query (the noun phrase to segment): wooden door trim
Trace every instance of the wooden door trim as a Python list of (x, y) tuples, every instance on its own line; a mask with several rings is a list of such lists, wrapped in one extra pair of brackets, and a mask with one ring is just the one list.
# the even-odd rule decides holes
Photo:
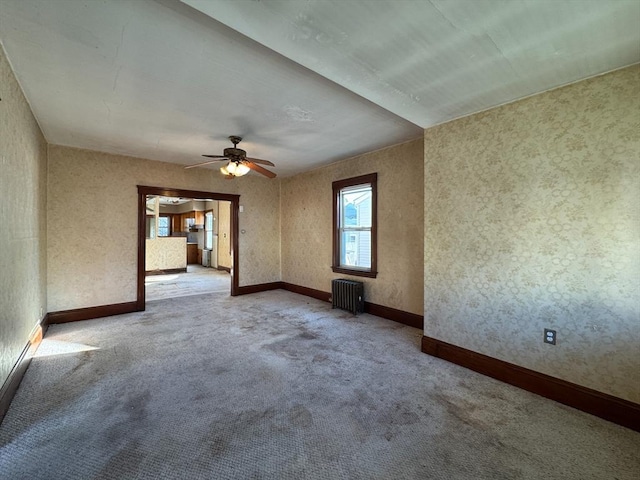
[(137, 273), (137, 298), (136, 303), (138, 311), (143, 311), (145, 307), (145, 288), (144, 284), (145, 274), (146, 236), (145, 232), (146, 224), (146, 195), (153, 195), (190, 198), (200, 200), (206, 200), (227, 201), (231, 203), (230, 231), (231, 235), (231, 258), (232, 264), (230, 273), (231, 277), (231, 296), (239, 295), (239, 250), (238, 246), (239, 234), (239, 201), (240, 195), (180, 189), (165, 187), (138, 185), (138, 250)]

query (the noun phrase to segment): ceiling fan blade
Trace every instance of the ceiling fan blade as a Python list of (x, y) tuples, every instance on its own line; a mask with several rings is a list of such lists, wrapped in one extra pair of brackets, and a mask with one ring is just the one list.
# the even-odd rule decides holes
[(203, 162), (196, 164), (185, 166), (185, 169), (188, 169), (206, 165), (214, 163), (221, 160), (227, 160), (226, 156), (221, 158), (217, 158), (214, 160)]
[(222, 160), (223, 159), (227, 159), (228, 157), (223, 156), (219, 155), (202, 155), (203, 157), (214, 158)]
[(243, 160), (245, 161), (241, 162), (251, 169), (266, 176), (270, 178), (275, 178), (276, 174), (260, 166), (253, 162), (248, 160)]
[(250, 161), (257, 164), (266, 165), (274, 167), (276, 166), (271, 162), (270, 161), (253, 158), (248, 158), (248, 157), (244, 160)]

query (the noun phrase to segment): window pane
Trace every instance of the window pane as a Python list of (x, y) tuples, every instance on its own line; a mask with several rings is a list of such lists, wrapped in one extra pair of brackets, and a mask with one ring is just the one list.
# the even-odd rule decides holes
[(146, 237), (149, 238), (154, 238), (156, 237), (155, 224), (155, 216), (147, 216), (146, 219)]
[(205, 249), (213, 249), (213, 213), (208, 211), (205, 215)]
[(346, 266), (362, 268), (371, 268), (371, 232), (368, 230), (357, 230), (357, 231), (345, 229), (341, 235), (341, 266)]
[(359, 187), (348, 189), (343, 189), (340, 196), (341, 214), (341, 226), (345, 228), (352, 227), (366, 227), (370, 228), (372, 224), (372, 195), (370, 186), (359, 186)]
[(162, 216), (158, 218), (158, 236), (162, 237), (166, 237), (170, 235), (170, 217), (166, 217)]

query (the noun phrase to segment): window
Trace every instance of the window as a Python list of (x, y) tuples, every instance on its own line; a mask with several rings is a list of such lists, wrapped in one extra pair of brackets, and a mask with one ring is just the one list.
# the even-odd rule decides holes
[(213, 223), (214, 219), (213, 215), (213, 211), (207, 211), (205, 214), (205, 250), (213, 250)]
[(367, 175), (333, 182), (333, 271), (358, 276), (377, 277), (377, 173)]
[(155, 227), (156, 223), (156, 219), (155, 215), (146, 215), (146, 238), (151, 239), (155, 238), (156, 236), (156, 229)]
[(158, 218), (158, 237), (169, 237), (171, 234), (171, 217), (168, 215), (160, 215)]

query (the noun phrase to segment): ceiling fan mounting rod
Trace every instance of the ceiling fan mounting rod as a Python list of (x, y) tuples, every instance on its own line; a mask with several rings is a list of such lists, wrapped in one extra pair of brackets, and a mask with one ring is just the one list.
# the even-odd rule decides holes
[(233, 135), (228, 137), (230, 141), (234, 144), (234, 149), (237, 145), (237, 144), (241, 142), (242, 141), (242, 137)]

